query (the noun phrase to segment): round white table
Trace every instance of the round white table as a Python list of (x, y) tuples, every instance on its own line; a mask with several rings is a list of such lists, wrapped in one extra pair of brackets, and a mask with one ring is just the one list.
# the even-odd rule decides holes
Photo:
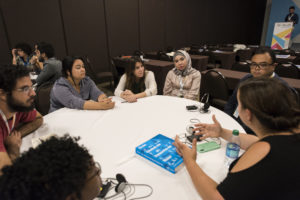
[[(188, 173), (185, 167), (181, 168), (175, 175), (134, 153), (136, 147), (159, 133), (169, 137), (174, 138), (176, 134), (181, 134), (186, 132), (186, 126), (191, 124), (190, 119), (196, 118), (205, 123), (212, 123), (212, 114), (215, 114), (217, 119), (224, 128), (233, 129), (237, 129), (241, 132), (244, 132), (243, 128), (233, 119), (225, 113), (215, 108), (210, 107), (211, 112), (207, 114), (203, 114), (199, 112), (188, 112), (185, 105), (200, 105), (200, 103), (195, 101), (175, 97), (163, 96), (154, 96), (140, 99), (135, 103), (122, 103), (124, 100), (117, 97), (112, 97), (116, 104), (114, 109), (106, 111), (97, 111), (77, 110), (64, 108), (44, 116), (44, 124), (38, 130), (24, 138), (20, 151), (24, 151), (32, 146), (32, 138), (36, 138), (51, 133), (61, 135), (68, 133), (73, 136), (81, 136), (79, 143), (84, 145), (90, 152), (94, 156), (94, 160), (100, 163), (102, 167), (101, 178), (114, 177), (118, 173), (122, 173), (130, 183), (139, 183), (148, 184), (153, 187), (153, 193), (148, 199), (162, 200), (171, 199), (201, 199), (193, 185)], [(223, 139), (220, 149), (200, 154), (197, 155), (197, 162), (202, 169), (213, 179), (219, 183), (226, 177), (227, 170), (224, 164), (225, 150), (226, 143)], [(130, 198), (148, 194), (149, 189), (140, 187), (136, 187), (136, 194)], [(121, 193), (120, 198), (124, 198)]]

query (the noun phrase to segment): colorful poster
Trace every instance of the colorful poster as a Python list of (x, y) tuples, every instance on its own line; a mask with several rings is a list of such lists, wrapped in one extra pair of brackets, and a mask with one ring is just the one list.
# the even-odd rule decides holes
[(272, 40), (271, 48), (273, 49), (277, 49), (281, 50), (284, 49), (288, 49), (292, 31), (293, 29), (293, 23), (291, 22), (277, 22), (279, 23), (275, 23)]

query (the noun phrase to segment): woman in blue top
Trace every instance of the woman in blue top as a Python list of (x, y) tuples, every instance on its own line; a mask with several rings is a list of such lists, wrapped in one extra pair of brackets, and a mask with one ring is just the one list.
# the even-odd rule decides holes
[(103, 110), (110, 109), (114, 107), (115, 103), (110, 100), (112, 99), (107, 97), (103, 92), (98, 89), (93, 80), (86, 76), (85, 68), (83, 59), (79, 57), (72, 57), (68, 56), (63, 60), (62, 65), (62, 77), (57, 80), (54, 85), (51, 92), (50, 97), (50, 108), (49, 112), (52, 112), (58, 109), (65, 107), (74, 109), (95, 110)]

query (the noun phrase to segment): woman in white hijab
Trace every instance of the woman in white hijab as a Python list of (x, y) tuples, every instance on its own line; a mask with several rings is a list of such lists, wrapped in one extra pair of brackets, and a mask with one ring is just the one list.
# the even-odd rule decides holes
[(179, 50), (175, 52), (173, 59), (175, 67), (171, 70), (168, 73), (165, 82), (163, 93), (164, 95), (173, 96), (195, 100), (197, 99), (199, 95), (201, 75), (199, 71), (193, 68), (192, 67), (191, 63), (191, 59), (189, 55), (186, 51), (180, 50)]

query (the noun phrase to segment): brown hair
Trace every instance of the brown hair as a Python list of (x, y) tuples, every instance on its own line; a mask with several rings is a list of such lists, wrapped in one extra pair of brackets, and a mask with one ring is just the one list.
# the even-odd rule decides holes
[(299, 127), (300, 123), (300, 110), (299, 105), (294, 95), (289, 87), (279, 80), (272, 78), (263, 78), (252, 78), (243, 82), (239, 87), (239, 97), (241, 105), (243, 109), (249, 109), (255, 116), (266, 130), (273, 133), (284, 131), (288, 131), (293, 133), (293, 129)]
[[(144, 67), (144, 62), (138, 57), (133, 57), (132, 59), (131, 57), (129, 64), (126, 69), (126, 78), (125, 89), (133, 90), (133, 84), (135, 83), (136, 79), (135, 74), (134, 76), (135, 66), (137, 62), (140, 62)], [(140, 79), (138, 83), (139, 85), (140, 91), (144, 91), (146, 89), (145, 86), (145, 71), (147, 70), (144, 70), (144, 74), (142, 78)]]

